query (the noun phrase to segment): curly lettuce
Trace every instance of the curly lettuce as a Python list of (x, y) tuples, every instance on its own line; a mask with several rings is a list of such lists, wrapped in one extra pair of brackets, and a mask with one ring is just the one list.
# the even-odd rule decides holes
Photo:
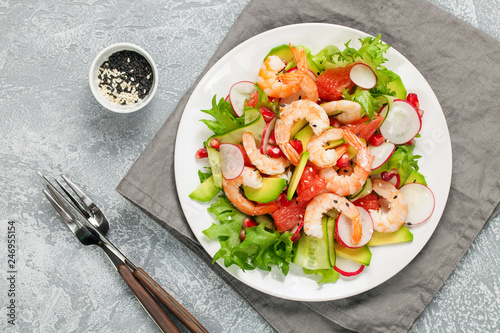
[(287, 275), (289, 270), (289, 262), (288, 260), (293, 249), (293, 243), (290, 239), (292, 235), (287, 232), (283, 233), (265, 228), (265, 223), (262, 223), (257, 226), (245, 229), (246, 239), (241, 241), (240, 234), (242, 227), (242, 222), (247, 216), (236, 209), (224, 195), (221, 195), (218, 201), (213, 203), (207, 210), (214, 215), (220, 223), (213, 223), (211, 227), (202, 232), (211, 239), (218, 239), (221, 246), (220, 250), (213, 256), (213, 262), (219, 259), (223, 259), (225, 266), (237, 265), (243, 270), (252, 270), (256, 268), (270, 272), (272, 265), (276, 266), (282, 271), (284, 275)]

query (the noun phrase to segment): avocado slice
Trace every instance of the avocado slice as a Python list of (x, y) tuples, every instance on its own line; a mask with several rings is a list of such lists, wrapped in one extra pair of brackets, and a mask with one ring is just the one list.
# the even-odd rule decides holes
[(189, 195), (190, 198), (201, 202), (207, 202), (211, 200), (220, 192), (220, 188), (219, 188), (215, 185), (213, 176), (210, 176), (193, 191)]
[(388, 244), (392, 244), (406, 242), (411, 242), (413, 239), (413, 235), (409, 229), (404, 225), (401, 228), (394, 232), (386, 233), (374, 231), (372, 238), (367, 245), (370, 246), (374, 246)]
[(301, 158), (298, 164), (295, 168), (293, 172), (287, 192), (287, 201), (291, 201), (298, 185), (309, 157), (309, 152), (304, 152), (302, 153)]
[(356, 262), (365, 266), (369, 265), (371, 260), (372, 254), (368, 246), (366, 245), (362, 247), (358, 248), (350, 248), (344, 247), (335, 242), (334, 247), (335, 245), (335, 253), (340, 257)]
[(424, 176), (417, 171), (416, 170), (412, 170), (412, 171), (408, 177), (406, 179), (404, 183), (404, 185), (412, 183), (418, 183), (427, 186), (427, 184)]
[(387, 84), (387, 87), (392, 91), (396, 93), (396, 98), (399, 99), (405, 100), (407, 95), (407, 92), (403, 83), (400, 77), (398, 76), (397, 75), (397, 79), (392, 81)]
[(246, 197), (250, 200), (262, 203), (268, 203), (276, 199), (286, 186), (286, 179), (282, 178), (273, 178), (270, 177), (262, 179), (262, 186), (257, 189), (243, 185), (243, 189)]
[[(286, 61), (287, 65), (285, 69), (286, 70), (296, 67), (296, 65), (292, 55), (292, 53), (288, 44), (285, 44), (275, 47), (268, 53), (264, 59), (272, 55), (278, 56), (282, 60)], [(312, 71), (315, 75), (319, 75), (320, 71), (313, 60), (311, 55), (309, 49), (305, 47), (298, 45), (305, 50), (306, 54), (308, 69)]]
[(313, 130), (311, 126), (306, 126), (299, 131), (297, 133), (294, 137), (294, 139), (302, 141), (301, 142), (303, 147), (303, 151), (306, 151), (307, 145), (311, 138), (314, 134)]

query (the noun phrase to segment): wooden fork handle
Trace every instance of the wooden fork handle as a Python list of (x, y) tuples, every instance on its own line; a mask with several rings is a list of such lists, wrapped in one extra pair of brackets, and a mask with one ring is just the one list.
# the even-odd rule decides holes
[(128, 267), (123, 264), (117, 267), (119, 273), (123, 279), (140, 302), (153, 319), (157, 324), (160, 329), (164, 332), (180, 332), (179, 330), (161, 307), (135, 277)]
[(132, 274), (163, 304), (193, 333), (208, 333), (208, 330), (203, 327), (195, 318), (153, 279), (141, 268), (137, 268)]

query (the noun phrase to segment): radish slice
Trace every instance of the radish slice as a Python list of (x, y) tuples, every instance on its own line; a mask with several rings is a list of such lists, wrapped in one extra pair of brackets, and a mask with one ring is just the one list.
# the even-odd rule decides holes
[(426, 221), (432, 214), (434, 210), (435, 204), (435, 199), (432, 191), (426, 186), (422, 184), (416, 183), (411, 183), (403, 186), (400, 190), (402, 194), (408, 205), (408, 215), (406, 221), (406, 225), (416, 225)]
[(256, 91), (255, 83), (248, 81), (241, 81), (234, 84), (231, 88), (229, 94), (229, 99), (235, 113), (239, 118), (243, 113), (244, 109), (245, 101), (249, 99), (252, 92)]
[(365, 266), (350, 260), (337, 256), (336, 256), (335, 260), (336, 258), (334, 269), (342, 275), (348, 277), (350, 277), (355, 276), (359, 274), (364, 270)]
[(357, 63), (350, 69), (349, 73), (351, 81), (358, 86), (364, 89), (371, 89), (376, 86), (377, 81), (377, 77), (371, 67), (363, 63)]
[(244, 157), (242, 151), (236, 145), (227, 143), (222, 143), (219, 148), (221, 160), (221, 170), (224, 178), (229, 180), (237, 178), (242, 172), (244, 168)]
[(402, 100), (395, 100), (388, 111), (384, 121), (380, 127), (381, 134), (389, 141), (397, 145), (406, 143), (413, 139), (419, 132), (422, 124), (420, 116), (413, 106), (409, 102)]
[(300, 220), (302, 221), (289, 232), (293, 234), (290, 239), (290, 240), (295, 243), (299, 239), (301, 235), (301, 231), (303, 227), (304, 223), (303, 220)]
[(367, 145), (374, 157), (374, 159), (372, 163), (372, 170), (374, 170), (380, 167), (381, 166), (391, 157), (395, 150), (395, 145), (389, 142), (385, 142), (378, 146)]
[(267, 123), (264, 129), (262, 137), (260, 150), (262, 154), (267, 154), (267, 147), (269, 143), (269, 138), (271, 134), (271, 133), (274, 129), (276, 120), (276, 117)]
[(357, 205), (357, 207), (361, 215), (362, 234), (361, 239), (359, 243), (355, 245), (351, 242), (351, 227), (352, 221), (347, 217), (343, 214), (339, 214), (336, 225), (336, 230), (337, 238), (341, 245), (345, 246), (349, 248), (358, 248), (363, 246), (367, 244), (371, 239), (374, 231), (373, 222), (371, 217), (367, 210)]

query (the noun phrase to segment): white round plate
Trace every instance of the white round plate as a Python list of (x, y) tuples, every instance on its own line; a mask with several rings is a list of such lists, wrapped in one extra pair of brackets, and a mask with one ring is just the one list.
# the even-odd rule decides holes
[[(352, 296), (371, 289), (388, 280), (409, 264), (425, 245), (434, 231), (444, 210), (450, 188), (452, 167), (451, 144), (447, 126), (442, 110), (436, 97), (428, 83), (413, 65), (397, 51), (390, 47), (386, 55), (387, 60), (386, 67), (400, 75), (408, 91), (418, 94), (421, 106), (425, 113), (423, 117), (423, 127), (414, 152), (423, 156), (419, 161), (420, 170), (426, 177), (429, 186), (435, 194), (436, 206), (432, 217), (422, 225), (410, 228), (414, 235), (413, 242), (387, 246), (371, 247), (372, 257), (371, 263), (358, 277), (347, 279), (340, 278), (336, 283), (318, 285), (316, 276), (304, 274), (301, 267), (291, 264), (289, 275), (283, 276), (276, 267), (270, 272), (256, 270), (244, 272), (234, 265), (225, 269), (232, 275), (247, 285), (267, 294), (287, 299), (305, 301), (323, 301), (340, 299)], [(265, 56), (273, 47), (283, 44), (298, 44), (308, 47), (313, 54), (330, 44), (336, 45), (341, 49), (348, 40), (352, 40), (350, 45), (357, 48), (361, 45), (358, 40), (369, 35), (350, 28), (328, 24), (306, 23), (277, 28), (258, 35), (242, 43), (229, 52), (212, 67), (201, 80), (193, 92), (185, 108), (178, 130), (175, 148), (175, 176), (178, 193), (182, 208), (192, 230), (204, 249), (212, 256), (220, 249), (218, 240), (211, 240), (201, 232), (207, 229), (216, 219), (206, 211), (210, 204), (191, 200), (188, 196), (199, 184), (197, 172), (209, 164), (207, 160), (195, 160), (195, 151), (202, 147), (204, 141), (212, 134), (200, 120), (212, 118), (199, 110), (211, 109), (211, 100), (216, 94), (218, 99), (226, 97), (232, 84), (244, 80), (256, 81), (259, 69)]]

